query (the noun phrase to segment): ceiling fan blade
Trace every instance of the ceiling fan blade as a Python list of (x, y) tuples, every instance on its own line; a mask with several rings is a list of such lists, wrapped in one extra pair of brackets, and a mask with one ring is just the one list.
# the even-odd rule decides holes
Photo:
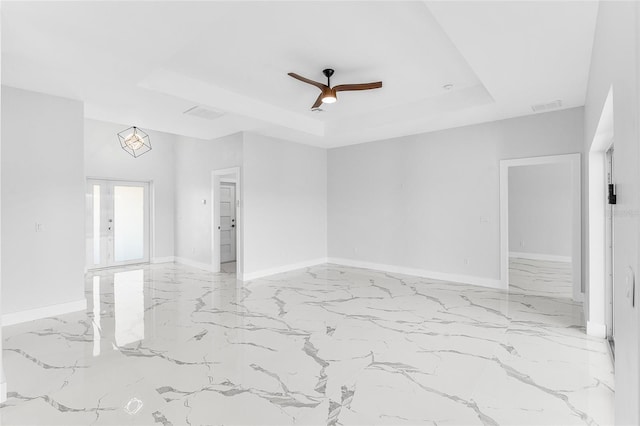
[(317, 108), (321, 106), (323, 102), (322, 103), (322, 99), (323, 93), (321, 93), (318, 97), (315, 102), (312, 106), (311, 109)]
[(343, 91), (349, 91), (366, 90), (380, 88), (382, 87), (382, 81), (377, 82), (357, 84), (352, 84), (338, 85), (332, 88), (335, 92)]
[(323, 89), (329, 86), (327, 86), (323, 84), (306, 78), (299, 75), (295, 73), (288, 73), (288, 75), (296, 79), (301, 81), (315, 86), (321, 90), (325, 90)]

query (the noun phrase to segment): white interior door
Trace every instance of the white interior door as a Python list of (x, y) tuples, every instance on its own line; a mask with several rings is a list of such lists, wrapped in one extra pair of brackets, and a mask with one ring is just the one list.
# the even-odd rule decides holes
[(87, 257), (86, 261), (88, 269), (149, 262), (149, 184), (145, 182), (129, 182), (89, 179), (87, 185)]
[(234, 183), (221, 182), (220, 187), (220, 263), (231, 262), (236, 261), (236, 187)]

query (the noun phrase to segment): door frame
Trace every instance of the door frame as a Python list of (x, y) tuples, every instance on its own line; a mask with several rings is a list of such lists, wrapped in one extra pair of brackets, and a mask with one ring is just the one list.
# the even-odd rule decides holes
[(241, 167), (232, 167), (223, 169), (213, 170), (211, 174), (211, 233), (211, 251), (212, 255), (211, 266), (213, 272), (220, 272), (220, 232), (218, 228), (220, 219), (220, 209), (218, 200), (220, 199), (220, 182), (226, 178), (235, 180), (236, 188), (236, 279), (242, 281), (243, 277), (244, 221), (244, 211), (241, 172)]
[[(143, 264), (148, 264), (153, 263), (154, 255), (154, 235), (155, 231), (154, 210), (154, 190), (153, 181), (137, 180), (118, 178), (111, 178), (88, 176), (85, 179), (85, 185), (88, 185), (90, 181), (95, 181), (119, 183), (124, 185), (129, 184), (146, 184), (147, 192), (144, 201), (148, 217), (145, 228), (146, 236), (144, 243), (146, 247), (147, 255), (147, 259), (139, 261), (126, 262), (114, 262), (113, 264), (104, 266), (100, 265), (91, 267), (87, 265), (85, 260), (85, 272), (118, 267)], [(85, 210), (89, 207), (85, 205)], [(89, 224), (85, 223), (85, 227)]]
[[(603, 200), (605, 211), (605, 263), (605, 317), (606, 337), (611, 347), (612, 356), (614, 355), (615, 335), (615, 290), (614, 286), (615, 278), (614, 266), (615, 258), (614, 248), (615, 240), (615, 232), (614, 205), (608, 203), (608, 200)], [(607, 198), (608, 194), (608, 184), (615, 184), (614, 140), (612, 139), (604, 155), (604, 162), (605, 190), (602, 196)]]
[(501, 285), (506, 291), (509, 287), (509, 207), (508, 195), (509, 191), (508, 180), (509, 167), (551, 164), (570, 164), (572, 168), (572, 218), (572, 274), (573, 300), (582, 301), (584, 296), (582, 285), (582, 242), (581, 175), (581, 153), (576, 153), (559, 155), (500, 160), (500, 255)]
[(613, 104), (614, 100), (613, 87), (611, 86), (608, 92), (602, 108), (599, 121), (588, 152), (587, 162), (588, 196), (587, 215), (588, 219), (587, 228), (588, 284), (586, 290), (585, 317), (587, 334), (603, 338), (607, 338), (606, 315), (605, 305), (606, 301), (606, 237), (605, 233), (606, 219), (606, 183), (606, 152), (614, 142), (614, 113)]

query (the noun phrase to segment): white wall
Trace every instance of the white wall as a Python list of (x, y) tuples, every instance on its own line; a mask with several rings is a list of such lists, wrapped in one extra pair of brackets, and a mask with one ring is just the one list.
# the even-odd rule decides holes
[(152, 259), (164, 258), (174, 256), (174, 183), (175, 177), (174, 154), (174, 145), (178, 137), (171, 134), (142, 129), (149, 134), (152, 150), (135, 159), (121, 148), (116, 134), (135, 124), (118, 124), (86, 119), (84, 137), (85, 143), (85, 177), (152, 182), (153, 222), (155, 229), (151, 251)]
[[(233, 167), (242, 166), (242, 134), (239, 133), (211, 141), (198, 140), (184, 137), (180, 137), (176, 145), (175, 155), (176, 173), (175, 185), (176, 189), (175, 222), (175, 257), (202, 264), (204, 266), (211, 266), (212, 258), (211, 245), (212, 217), (211, 206), (212, 187), (212, 171)], [(205, 199), (207, 204), (202, 204)]]
[[(600, 2), (585, 108), (585, 144), (587, 151), (590, 149), (609, 89), (613, 88), (614, 155), (617, 190), (617, 204), (614, 209), (614, 252), (616, 345), (615, 369), (616, 395), (616, 423), (621, 425), (640, 424), (640, 317), (637, 304), (633, 308), (628, 293), (627, 277), (632, 281), (631, 273), (637, 274), (639, 261), (640, 187), (640, 159), (638, 123), (639, 119), (638, 70), (640, 25), (639, 21), (640, 5), (636, 2)], [(602, 286), (604, 278), (591, 276), (589, 286)], [(603, 304), (602, 300), (588, 302)], [(634, 297), (639, 300), (638, 288)]]
[[(84, 300), (84, 233), (83, 104), (77, 101), (6, 87), (2, 87), (2, 153), (1, 157), (2, 229), (2, 315), (31, 309)], [(42, 232), (36, 232), (35, 223), (42, 223)]]
[(443, 273), (469, 278), (468, 282), (484, 282), (486, 278), (496, 285), (500, 277), (499, 204), (499, 159), (506, 159), (581, 152), (583, 148), (583, 109), (577, 108), (557, 112), (542, 114), (436, 132), (333, 149), (328, 152), (328, 257), (420, 270), (439, 277)]
[(557, 257), (571, 257), (572, 245), (572, 172), (570, 163), (557, 163), (551, 164), (509, 167), (509, 252), (546, 255)]
[(275, 139), (250, 133), (244, 133), (243, 154), (244, 228), (244, 271), (249, 277), (294, 265), (301, 265), (327, 258), (327, 150)]
[[(3, 364), (3, 348), (2, 327), (0, 322), (0, 403), (6, 401), (6, 379)], [(2, 266), (1, 257), (1, 237), (0, 240), (0, 319), (3, 311), (2, 306), (2, 299), (3, 301), (2, 293), (1, 264)], [(1, 234), (1, 174), (0, 172), (0, 236)], [(1, 131), (0, 133), (0, 165), (1, 163), (1, 140), (2, 142)], [(0, 130), (2, 127), (1, 121), (2, 123), (1, 104), (0, 107)], [(2, 86), (0, 86), (0, 99), (2, 99)], [(1, 60), (0, 58), (0, 71), (1, 69)], [(0, 41), (0, 47), (1, 45), (1, 40)], [(1, 76), (0, 79), (1, 82)]]

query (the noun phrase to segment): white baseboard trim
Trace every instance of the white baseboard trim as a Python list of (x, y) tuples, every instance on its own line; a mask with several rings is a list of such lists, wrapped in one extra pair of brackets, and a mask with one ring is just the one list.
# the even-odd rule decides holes
[(328, 258), (327, 261), (329, 263), (352, 267), (369, 269), (393, 273), (398, 273), (402, 274), (451, 282), (468, 284), (500, 289), (505, 288), (501, 280), (474, 276), (446, 273), (406, 267), (368, 262), (341, 258)]
[(175, 262), (175, 256), (167, 256), (165, 257), (156, 257), (152, 259), (150, 263), (154, 264), (167, 263), (171, 263)]
[(174, 257), (174, 262), (200, 269), (210, 272), (214, 272), (214, 269), (212, 265), (207, 263), (200, 262), (185, 258), (179, 257)]
[(603, 324), (596, 323), (588, 321), (587, 320), (586, 332), (588, 335), (596, 337), (605, 338), (606, 338), (606, 326)]
[(295, 270), (302, 269), (312, 266), (323, 264), (327, 263), (327, 258), (319, 258), (316, 259), (300, 262), (294, 264), (290, 264), (277, 267), (260, 270), (252, 272), (244, 273), (242, 277), (242, 281), (249, 281), (268, 276), (291, 271)]
[(563, 262), (570, 263), (572, 260), (571, 256), (550, 255), (546, 254), (535, 253), (515, 252), (509, 252), (509, 257), (525, 259), (546, 261)]
[(2, 322), (2, 326), (7, 326), (49, 317), (57, 316), (73, 312), (86, 310), (87, 306), (87, 300), (84, 298), (76, 301), (53, 305), (32, 309), (11, 313), (3, 314), (1, 318)]

